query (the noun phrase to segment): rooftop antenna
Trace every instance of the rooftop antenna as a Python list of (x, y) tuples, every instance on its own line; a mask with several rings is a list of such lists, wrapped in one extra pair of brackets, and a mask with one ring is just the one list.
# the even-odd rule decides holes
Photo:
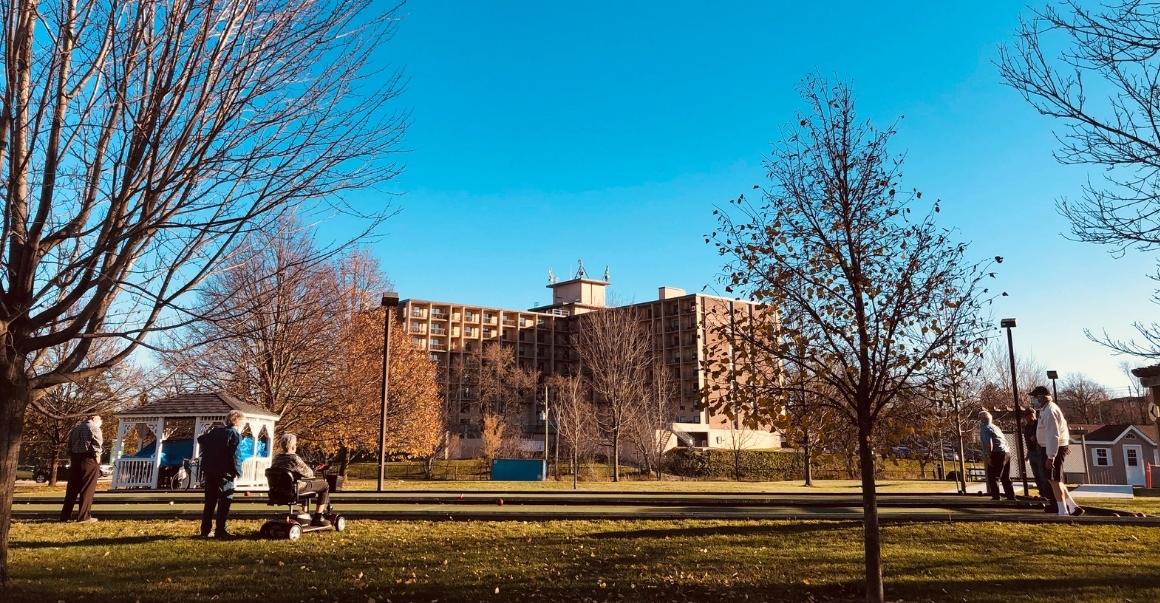
[(559, 281), (553, 270), (550, 267), (548, 270), (548, 284), (551, 285), (555, 284)]
[(582, 259), (578, 259), (578, 269), (575, 278), (582, 279), (587, 278), (587, 274), (584, 267)]
[(603, 279), (606, 283), (610, 282), (610, 273), (609, 268), (606, 264), (604, 271)]

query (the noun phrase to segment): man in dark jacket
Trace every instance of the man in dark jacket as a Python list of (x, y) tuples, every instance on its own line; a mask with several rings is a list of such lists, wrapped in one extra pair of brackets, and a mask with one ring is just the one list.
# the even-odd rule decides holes
[(1037, 429), (1038, 413), (1037, 409), (1031, 407), (1023, 430), (1025, 442), (1026, 460), (1031, 468), (1034, 480), (1040, 497), (1046, 500), (1048, 508), (1055, 508), (1054, 496), (1046, 478), (1046, 470), (1044, 464), (1044, 454), (1043, 447), (1038, 444), (1036, 433)]
[(60, 515), (60, 522), (69, 521), (72, 516), (73, 507), (79, 502), (77, 520), (81, 522), (96, 522), (96, 518), (91, 517), (90, 513), (97, 482), (100, 475), (99, 460), (103, 449), (102, 420), (99, 415), (90, 415), (70, 431), (68, 441), (70, 460), (70, 470), (64, 503)]
[(201, 470), (204, 477), (205, 491), (205, 503), (200, 531), (201, 537), (209, 537), (214, 518), (216, 517), (216, 529), (212, 532), (215, 538), (231, 538), (226, 525), (235, 486), (233, 481), (242, 473), (242, 460), (239, 456), (238, 449), (241, 437), (239, 428), (243, 420), (242, 413), (233, 409), (227, 416), (226, 425), (214, 429), (198, 438), (201, 454)]

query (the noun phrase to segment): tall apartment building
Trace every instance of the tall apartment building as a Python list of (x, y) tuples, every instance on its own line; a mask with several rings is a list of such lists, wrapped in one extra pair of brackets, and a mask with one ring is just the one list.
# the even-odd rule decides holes
[[(482, 353), (485, 344), (494, 343), (512, 351), (520, 366), (537, 370), (543, 376), (575, 374), (580, 358), (576, 346), (582, 322), (574, 319), (584, 313), (606, 309), (607, 271), (602, 279), (589, 278), (581, 265), (574, 278), (562, 281), (549, 274), (552, 304), (524, 310), (515, 310), (460, 303), (413, 299), (401, 299), (397, 316), (416, 347), (428, 351), (439, 366), (443, 393), (460, 401), (459, 432), (463, 455), (470, 455), (478, 444), (478, 432), (481, 420), (475, 392), (464, 386), (456, 367), (470, 365), (464, 357)], [(703, 294), (689, 294), (678, 288), (660, 287), (656, 300), (612, 308), (613, 311), (632, 310), (653, 334), (654, 351), (677, 384), (671, 446), (728, 447), (730, 440), (729, 418), (700, 409), (699, 398), (708, 378), (702, 364), (706, 352), (728, 354), (728, 342), (720, 341), (712, 330), (714, 322), (735, 313), (752, 313), (758, 308), (752, 303)], [(532, 447), (545, 427), (533, 407), (523, 413), (523, 428)], [(772, 448), (781, 445), (777, 434), (756, 431), (747, 437), (748, 448)]]

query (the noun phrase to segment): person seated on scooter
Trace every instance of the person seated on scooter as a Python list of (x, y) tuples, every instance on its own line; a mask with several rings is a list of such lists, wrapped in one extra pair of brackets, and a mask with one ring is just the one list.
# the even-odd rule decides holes
[(282, 433), (279, 437), (279, 444), (283, 452), (272, 459), (271, 468), (287, 470), (294, 474), (297, 479), (305, 480), (306, 486), (305, 491), (316, 492), (318, 496), (318, 503), (312, 518), (311, 526), (329, 526), (330, 522), (322, 515), (329, 502), (329, 487), (325, 478), (316, 477), (312, 469), (296, 453), (297, 436), (292, 433)]

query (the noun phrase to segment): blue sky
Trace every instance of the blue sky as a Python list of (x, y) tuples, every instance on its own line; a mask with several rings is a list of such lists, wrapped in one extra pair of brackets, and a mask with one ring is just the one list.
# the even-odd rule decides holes
[[(1137, 254), (1114, 260), (1101, 248), (1064, 239), (1068, 224), (1053, 210), (1056, 199), (1076, 195), (1087, 169), (1054, 163), (1052, 121), (1038, 115), (1012, 90), (1003, 85), (994, 66), (998, 45), (1013, 38), (1021, 8), (1014, 3), (873, 3), (669, 2), (661, 3), (461, 2), (427, 1), (407, 5), (398, 35), (383, 51), (383, 64), (404, 67), (409, 83), (397, 106), (411, 113), (404, 174), (384, 188), (401, 210), (371, 247), (403, 296), (522, 308), (549, 301), (545, 272), (570, 273), (579, 257), (596, 274), (608, 264), (618, 300), (653, 299), (660, 284), (696, 291), (713, 284), (720, 262), (701, 236), (712, 228), (711, 208), (765, 180), (761, 161), (802, 106), (795, 86), (811, 72), (852, 83), (862, 115), (882, 125), (903, 117), (893, 151), (907, 154), (906, 184), (943, 200), (944, 224), (956, 228), (978, 258), (1003, 255), (999, 286), (1011, 294), (995, 308), (995, 315), (1017, 317), (1016, 349), (1063, 373), (1083, 372), (1111, 387), (1126, 387), (1117, 358), (1083, 337), (1084, 327), (1128, 336), (1130, 320), (1151, 316), (1153, 258)], [(381, 193), (367, 193), (364, 202), (381, 202)]]

